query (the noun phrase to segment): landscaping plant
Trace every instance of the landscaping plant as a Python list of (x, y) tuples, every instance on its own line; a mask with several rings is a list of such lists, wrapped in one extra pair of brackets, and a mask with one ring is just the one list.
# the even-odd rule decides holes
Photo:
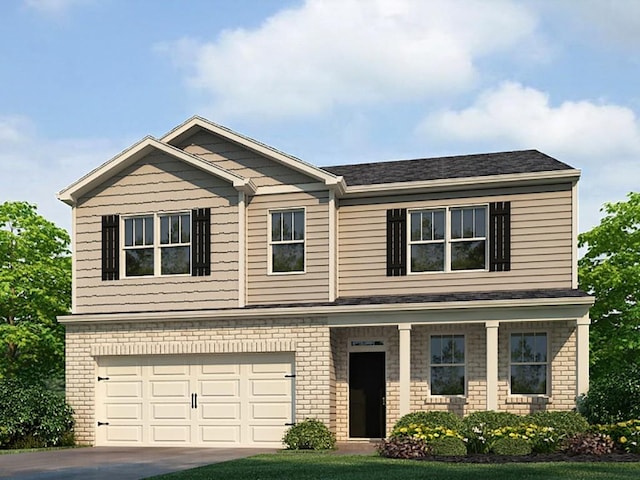
[(314, 419), (307, 419), (289, 428), (284, 434), (283, 441), (287, 449), (294, 450), (327, 450), (334, 449), (336, 441), (335, 436), (321, 421)]

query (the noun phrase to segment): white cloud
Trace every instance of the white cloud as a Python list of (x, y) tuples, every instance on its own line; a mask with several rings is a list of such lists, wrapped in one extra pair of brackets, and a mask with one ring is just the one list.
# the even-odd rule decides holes
[(417, 99), (465, 90), (477, 79), (476, 61), (484, 56), (509, 49), (533, 37), (536, 19), (524, 6), (501, 0), (485, 3), (469, 0), (370, 0), (308, 0), (302, 6), (282, 11), (267, 19), (259, 28), (252, 30), (238, 29), (224, 31), (215, 41), (201, 42), (188, 38), (158, 47), (187, 71), (188, 85), (203, 93), (211, 103), (216, 117), (258, 114), (268, 117), (318, 115), (337, 107), (401, 101), (412, 102)]
[(581, 185), (581, 229), (589, 228), (598, 222), (600, 206), (606, 201), (615, 201), (623, 199), (627, 192), (637, 190), (640, 171), (640, 121), (632, 110), (622, 106), (589, 101), (565, 102), (553, 106), (547, 93), (515, 83), (509, 82), (480, 94), (474, 104), (460, 111), (448, 110), (434, 113), (427, 116), (418, 129), (420, 135), (446, 142), (471, 143), (496, 150), (522, 149), (535, 148), (583, 170)]
[(39, 136), (34, 124), (27, 117), (9, 116), (0, 116), (0, 203), (6, 201), (26, 201), (37, 204), (39, 213), (60, 226), (69, 230), (71, 225), (71, 209), (55, 198), (57, 192), (114, 155), (123, 147), (115, 142), (102, 139), (89, 139), (77, 140), (73, 139), (49, 140)]

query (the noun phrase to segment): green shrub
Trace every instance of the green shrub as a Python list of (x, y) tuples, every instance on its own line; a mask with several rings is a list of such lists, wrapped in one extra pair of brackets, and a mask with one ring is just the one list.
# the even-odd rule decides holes
[(51, 391), (37, 385), (26, 385), (20, 382), (12, 380), (5, 380), (0, 382), (0, 426), (0, 448), (28, 448), (58, 446), (62, 443), (64, 439), (68, 439), (73, 427), (72, 410), (66, 403), (63, 395)]
[(585, 418), (579, 413), (571, 411), (539, 411), (528, 416), (527, 422), (533, 424), (543, 427), (548, 427), (560, 432), (560, 436), (572, 436), (576, 434), (586, 432), (589, 428), (589, 424)]
[(424, 458), (432, 454), (432, 447), (427, 444), (424, 440), (418, 438), (406, 436), (397, 436), (384, 441), (377, 446), (378, 454), (383, 457), (407, 459)]
[(462, 430), (462, 419), (457, 415), (451, 412), (437, 411), (417, 411), (405, 415), (398, 420), (394, 426), (394, 431), (404, 427), (408, 427), (411, 425), (419, 425), (427, 427), (443, 427), (447, 429), (458, 431)]
[(613, 452), (614, 444), (611, 438), (607, 435), (599, 433), (590, 433), (588, 432), (575, 435), (564, 440), (564, 450), (571, 455), (594, 455), (599, 456)]
[(532, 454), (532, 447), (530, 441), (517, 437), (511, 437), (507, 436), (498, 439), (492, 444), (491, 451), (498, 455), (515, 455), (519, 456)]
[(283, 438), (283, 442), (287, 449), (298, 450), (323, 450), (334, 449), (336, 441), (335, 436), (323, 423), (318, 420), (312, 419), (307, 419), (288, 429)]
[(490, 440), (491, 432), (506, 427), (515, 427), (520, 425), (524, 422), (522, 417), (508, 412), (484, 411), (479, 411), (466, 416), (463, 420), (463, 435), (468, 439), (467, 443), (467, 447), (470, 453), (488, 453), (491, 447)]
[(609, 436), (614, 442), (617, 448), (626, 452), (640, 454), (640, 420), (636, 419), (609, 425), (597, 425), (593, 427), (596, 432)]
[(439, 437), (429, 442), (433, 455), (440, 456), (465, 456), (467, 453), (467, 448), (463, 440), (459, 438), (450, 436), (446, 436), (444, 437)]
[(587, 395), (580, 398), (578, 404), (578, 410), (592, 424), (612, 424), (640, 417), (640, 402), (636, 399), (640, 398), (640, 365), (630, 364), (608, 374), (591, 379), (589, 391)]

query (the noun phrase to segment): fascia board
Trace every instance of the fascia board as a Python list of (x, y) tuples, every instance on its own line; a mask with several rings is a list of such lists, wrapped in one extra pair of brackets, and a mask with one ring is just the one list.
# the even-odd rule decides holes
[(162, 143), (152, 137), (147, 136), (133, 146), (117, 155), (58, 193), (57, 198), (70, 205), (75, 204), (76, 199), (99, 185), (121, 171), (155, 150), (165, 153), (190, 165), (213, 175), (232, 184), (238, 190), (251, 194), (255, 193), (256, 187), (250, 179), (246, 179), (236, 174), (205, 161), (198, 157), (167, 144)]
[(507, 309), (572, 307), (587, 313), (594, 300), (594, 296), (546, 299), (510, 300), (494, 300), (450, 302), (360, 305), (335, 305), (312, 307), (308, 306), (300, 307), (249, 308), (216, 310), (125, 313), (103, 314), (82, 314), (59, 316), (58, 321), (64, 324), (110, 322), (130, 322), (221, 319), (241, 319), (276, 317), (294, 317), (305, 318), (319, 316), (377, 314), (391, 315), (400, 313), (441, 312), (445, 311), (472, 312), (485, 309)]
[(388, 195), (464, 190), (472, 188), (479, 189), (548, 184), (567, 182), (577, 182), (581, 172), (577, 169), (567, 169), (565, 170), (484, 176), (409, 182), (386, 183), (367, 185), (348, 186), (343, 196), (347, 198), (354, 197), (383, 196)]
[(334, 188), (338, 191), (345, 188), (344, 179), (328, 172), (291, 155), (285, 153), (263, 143), (234, 131), (228, 128), (210, 121), (198, 116), (194, 116), (162, 137), (160, 140), (165, 143), (172, 144), (176, 143), (190, 133), (193, 129), (200, 128), (215, 134), (241, 146), (311, 177), (321, 181), (330, 188)]

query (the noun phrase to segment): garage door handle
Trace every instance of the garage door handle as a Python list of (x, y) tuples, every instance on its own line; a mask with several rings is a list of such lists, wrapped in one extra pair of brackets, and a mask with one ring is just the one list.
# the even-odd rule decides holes
[(99, 426), (108, 426), (109, 424), (109, 422), (102, 422), (98, 421), (97, 424)]
[(196, 409), (198, 408), (197, 403), (197, 393), (192, 393), (191, 396), (191, 407), (192, 409)]

